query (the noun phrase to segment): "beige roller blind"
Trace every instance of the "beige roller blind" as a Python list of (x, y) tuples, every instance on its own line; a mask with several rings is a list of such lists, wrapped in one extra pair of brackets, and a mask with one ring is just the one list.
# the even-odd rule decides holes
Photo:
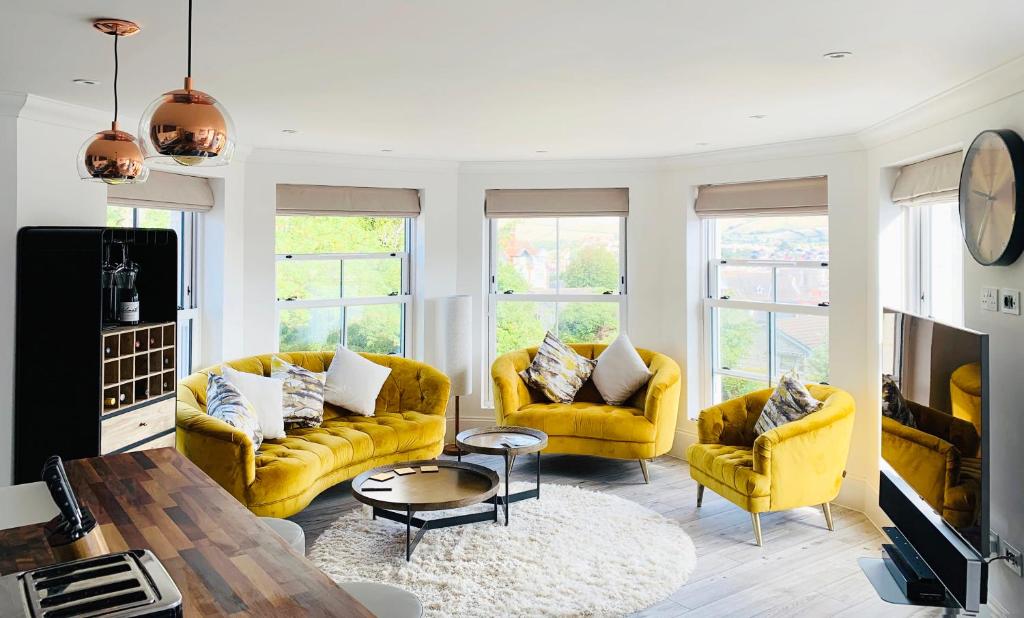
[(902, 167), (895, 182), (891, 197), (894, 203), (907, 206), (932, 204), (942, 202), (954, 201), (958, 199), (959, 182), (962, 163), (962, 153), (958, 151), (953, 153), (932, 158)]
[(316, 185), (284, 185), (278, 184), (276, 189), (277, 203), (276, 209), (278, 214), (391, 216), (396, 217), (417, 217), (420, 213), (420, 202), (418, 189), (328, 186)]
[(562, 216), (627, 216), (629, 208), (628, 188), (598, 188), (592, 189), (574, 188), (572, 189), (488, 189), (485, 195), (485, 216), (491, 218), (554, 217)]
[(203, 178), (157, 171), (151, 171), (146, 183), (132, 184), (107, 185), (108, 204), (137, 208), (158, 209), (204, 212), (211, 210), (214, 205), (213, 191), (207, 178)]
[(695, 209), (699, 217), (729, 217), (806, 214), (828, 214), (828, 200), (827, 181), (825, 177), (802, 178), (716, 185), (699, 186)]

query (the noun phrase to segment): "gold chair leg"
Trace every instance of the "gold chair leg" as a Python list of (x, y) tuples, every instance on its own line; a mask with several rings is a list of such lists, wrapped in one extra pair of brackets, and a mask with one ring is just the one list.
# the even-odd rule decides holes
[(757, 546), (762, 547), (762, 535), (760, 521), (759, 517), (759, 513), (751, 513), (751, 518), (754, 531), (755, 541)]
[(639, 459), (645, 483), (649, 484), (650, 480), (648, 467), (646, 459)]
[(697, 507), (701, 507), (705, 488), (702, 484), (697, 484)]
[(834, 524), (832, 516), (830, 507), (830, 503), (824, 503), (821, 505), (826, 521), (827, 527), (829, 531), (834, 531)]

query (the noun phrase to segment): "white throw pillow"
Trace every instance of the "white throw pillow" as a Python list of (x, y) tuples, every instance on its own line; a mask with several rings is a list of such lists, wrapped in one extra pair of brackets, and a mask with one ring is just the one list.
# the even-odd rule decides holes
[(222, 365), (222, 373), (225, 379), (241, 393), (254, 407), (264, 439), (277, 439), (285, 437), (283, 402), (283, 380), (236, 370), (226, 365)]
[(591, 379), (605, 402), (611, 405), (621, 405), (648, 382), (652, 374), (625, 334), (620, 334), (598, 357)]
[(363, 416), (374, 416), (376, 400), (387, 378), (391, 372), (391, 368), (377, 364), (339, 344), (332, 362), (327, 371), (324, 393), (324, 397), (327, 402)]

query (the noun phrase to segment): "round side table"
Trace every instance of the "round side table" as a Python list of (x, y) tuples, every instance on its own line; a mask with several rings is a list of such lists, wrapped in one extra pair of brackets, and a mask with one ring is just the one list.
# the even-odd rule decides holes
[[(509, 524), (509, 505), (514, 502), (530, 498), (540, 498), (540, 451), (548, 445), (548, 435), (542, 431), (526, 427), (510, 426), (497, 426), (493, 427), (468, 429), (459, 433), (456, 438), (456, 444), (463, 452), (476, 453), (500, 456), (504, 457), (505, 471), (504, 496), (497, 496), (503, 507), (505, 516), (505, 526)], [(536, 488), (509, 495), (509, 478), (517, 455), (536, 453)]]

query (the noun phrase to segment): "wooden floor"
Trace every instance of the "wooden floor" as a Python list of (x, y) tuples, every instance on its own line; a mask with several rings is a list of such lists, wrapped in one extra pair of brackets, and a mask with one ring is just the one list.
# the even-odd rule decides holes
[[(878, 556), (882, 536), (862, 514), (833, 505), (836, 532), (829, 532), (818, 507), (761, 515), (764, 547), (754, 545), (749, 514), (707, 490), (702, 508), (696, 508), (696, 483), (691, 479), (685, 462), (666, 456), (650, 462), (651, 484), (644, 484), (639, 463), (574, 456), (544, 456), (542, 474), (544, 483), (571, 484), (633, 500), (682, 523), (697, 548), (697, 567), (687, 583), (666, 600), (636, 616), (825, 616), (918, 617), (942, 615), (936, 610), (915, 610), (890, 605), (880, 600), (856, 563), (859, 556)], [(304, 511), (291, 518), (305, 529), (307, 548), (341, 513), (360, 506), (351, 496), (348, 482), (324, 492)], [(533, 464), (532, 457), (515, 465), (521, 480), (530, 480)], [(465, 460), (493, 467), (501, 466), (499, 458), (471, 455)]]

